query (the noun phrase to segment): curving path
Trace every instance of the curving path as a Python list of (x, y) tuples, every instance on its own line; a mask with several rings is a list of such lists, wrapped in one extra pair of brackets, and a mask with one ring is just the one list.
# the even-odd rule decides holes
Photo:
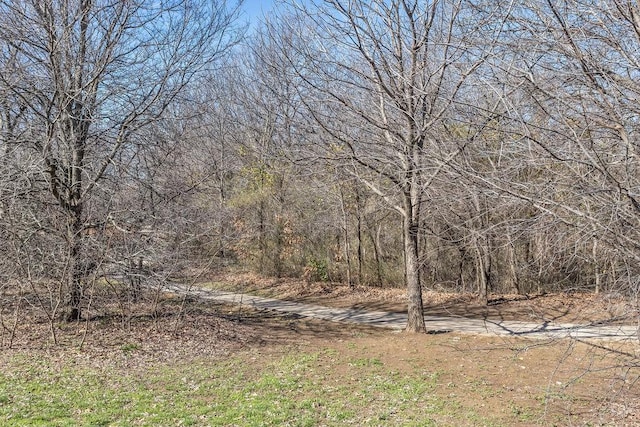
[[(640, 341), (640, 328), (633, 326), (626, 326), (599, 324), (577, 325), (579, 324), (534, 323), (485, 319), (474, 319), (462, 317), (425, 316), (426, 327), (430, 333), (458, 332), (474, 334), (519, 336), (539, 339), (562, 338), (614, 340), (619, 341)], [(255, 296), (247, 294), (239, 294), (171, 283), (165, 287), (168, 291), (208, 300), (244, 305), (261, 310), (271, 310), (287, 313), (293, 313), (305, 317), (337, 322), (347, 322), (398, 330), (404, 329), (407, 321), (406, 313), (375, 311), (367, 311), (345, 308), (335, 308)]]

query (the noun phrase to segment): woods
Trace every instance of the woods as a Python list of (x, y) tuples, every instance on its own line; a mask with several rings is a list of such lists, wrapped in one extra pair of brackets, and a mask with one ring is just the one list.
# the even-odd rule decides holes
[(244, 26), (238, 3), (218, 1), (144, 1), (32, 0), (0, 2), (0, 290), (4, 295), (1, 320), (6, 330), (25, 300), (37, 305), (50, 321), (86, 319), (98, 303), (91, 295), (107, 292), (131, 308), (140, 285), (161, 289), (166, 281), (196, 282), (208, 271), (223, 268), (250, 269), (265, 275), (306, 277), (308, 281), (341, 281), (354, 285), (407, 288), (410, 332), (424, 331), (422, 290), (472, 292), (486, 302), (492, 293), (603, 292), (636, 298), (640, 289), (640, 174), (638, 156), (640, 6), (622, 0), (501, 3), (463, 0), (283, 1), (275, 12), (249, 32)]

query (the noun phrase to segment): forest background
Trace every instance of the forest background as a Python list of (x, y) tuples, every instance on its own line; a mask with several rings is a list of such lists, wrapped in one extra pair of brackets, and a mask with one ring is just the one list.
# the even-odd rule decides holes
[(640, 283), (640, 173), (639, 169), (640, 7), (626, 0), (541, 2), (441, 1), (283, 1), (248, 33), (238, 4), (203, 1), (118, 2), (58, 0), (0, 3), (0, 285), (4, 304), (18, 317), (24, 300), (37, 306), (51, 321), (80, 319), (95, 308), (95, 292), (110, 292), (125, 307), (133, 307), (143, 286), (159, 289), (169, 281), (196, 282), (218, 268), (244, 268), (275, 277), (304, 276), (310, 281), (338, 281), (354, 285), (407, 288), (410, 331), (424, 331), (422, 291), (428, 289), (472, 293), (486, 301), (491, 293), (605, 292), (637, 299)]

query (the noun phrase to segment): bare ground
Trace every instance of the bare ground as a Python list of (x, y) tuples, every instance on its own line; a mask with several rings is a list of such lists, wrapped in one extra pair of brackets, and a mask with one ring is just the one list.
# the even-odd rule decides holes
[[(49, 322), (42, 309), (33, 304), (15, 305), (16, 298), (2, 299), (0, 370), (8, 368), (12, 356), (18, 354), (36, 354), (50, 358), (52, 362), (72, 359), (79, 365), (99, 369), (108, 364), (134, 370), (143, 365), (181, 363), (198, 360), (220, 360), (232, 354), (265, 362), (288, 352), (330, 348), (349, 359), (365, 358), (379, 360), (388, 368), (400, 372), (415, 372), (417, 368), (441, 373), (437, 392), (443, 398), (453, 398), (482, 415), (502, 414), (513, 425), (599, 425), (640, 426), (640, 349), (637, 344), (610, 343), (605, 345), (567, 340), (531, 341), (515, 338), (485, 337), (453, 334), (429, 335), (410, 335), (354, 325), (345, 325), (265, 312), (256, 312), (233, 306), (184, 300), (177, 296), (148, 294), (139, 303), (110, 302), (109, 295), (95, 295), (96, 305), (104, 308), (92, 312), (88, 320), (76, 323)], [(426, 292), (425, 298), (428, 314), (454, 314), (515, 320), (550, 319), (566, 322), (620, 321), (629, 322), (637, 319), (637, 306), (618, 297), (600, 295), (562, 294), (528, 296), (494, 296), (487, 307), (468, 295)], [(402, 289), (354, 288), (337, 284), (313, 283), (290, 279), (266, 279), (251, 275), (226, 275), (213, 278), (219, 288), (334, 306), (399, 311), (406, 309)], [(341, 378), (341, 366), (331, 366), (331, 374), (343, 381), (357, 381), (357, 378)]]

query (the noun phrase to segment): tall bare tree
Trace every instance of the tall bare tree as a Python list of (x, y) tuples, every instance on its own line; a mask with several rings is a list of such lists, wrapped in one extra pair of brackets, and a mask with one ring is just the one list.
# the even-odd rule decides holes
[[(504, 34), (500, 51), (496, 51), (495, 79), (485, 82), (502, 101), (501, 114), (490, 132), (505, 132), (507, 152), (515, 153), (521, 165), (520, 172), (493, 182), (497, 188), (529, 202), (539, 212), (556, 221), (556, 233), (563, 228), (568, 238), (555, 240), (559, 245), (574, 245), (574, 252), (594, 266), (591, 280), (599, 290), (603, 278), (602, 271), (609, 270), (609, 279), (617, 282), (618, 289), (638, 293), (640, 274), (636, 266), (639, 258), (640, 236), (637, 232), (640, 211), (638, 140), (638, 75), (640, 40), (640, 7), (634, 2), (611, 0), (600, 2), (585, 0), (521, 2), (510, 10), (509, 32)], [(556, 246), (556, 255), (564, 249)], [(626, 284), (619, 280), (625, 276)], [(619, 268), (624, 274), (614, 272)]]
[(408, 331), (424, 331), (422, 288), (420, 276), (420, 220), (426, 191), (447, 162), (459, 152), (459, 147), (443, 134), (443, 129), (457, 95), (467, 79), (485, 59), (482, 49), (474, 48), (470, 38), (481, 24), (481, 14), (475, 14), (472, 2), (440, 0), (428, 1), (395, 0), (389, 1), (351, 1), (328, 0), (306, 2), (304, 6), (291, 5), (295, 16), (282, 18), (271, 30), (282, 49), (281, 56), (287, 63), (284, 72), (298, 82), (299, 98), (305, 103), (311, 119), (308, 126), (317, 136), (313, 140), (319, 156), (343, 167), (384, 200), (401, 216), (403, 225), (405, 269), (409, 312)]
[(68, 300), (68, 320), (81, 319), (84, 281), (94, 267), (90, 252), (90, 230), (104, 228), (107, 222), (108, 190), (101, 183), (125, 168), (135, 154), (134, 145), (149, 143), (139, 131), (162, 118), (169, 105), (193, 82), (237, 41), (239, 34), (233, 25), (238, 11), (237, 4), (229, 8), (225, 1), (172, 0), (151, 1), (51, 0), (0, 1), (0, 91), (3, 95), (1, 145), (4, 153), (11, 147), (13, 160), (32, 159), (37, 166), (28, 180), (33, 195), (45, 206), (55, 205), (59, 220), (48, 221), (45, 210), (32, 210), (33, 217), (51, 224), (36, 231), (56, 234), (58, 238), (59, 275), (63, 276)]

